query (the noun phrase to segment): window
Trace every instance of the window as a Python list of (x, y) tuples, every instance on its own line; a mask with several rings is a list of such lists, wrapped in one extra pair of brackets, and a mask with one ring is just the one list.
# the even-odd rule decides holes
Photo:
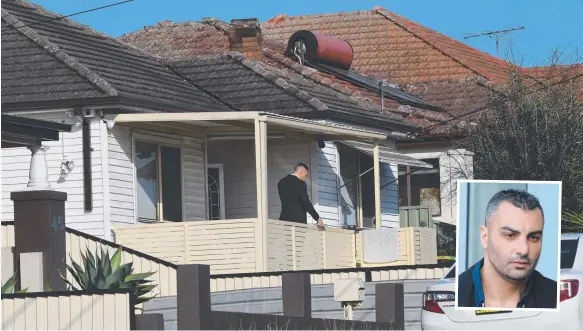
[(569, 269), (573, 267), (578, 246), (578, 239), (562, 239), (561, 242), (561, 246), (560, 269)]
[(182, 190), (181, 167), (181, 149), (178, 147), (174, 147), (151, 142), (139, 141), (135, 141), (135, 156), (137, 200), (137, 216), (139, 221), (182, 221)]
[(432, 165), (432, 169), (419, 168), (399, 165), (399, 202), (400, 206), (425, 206), (430, 208), (433, 216), (437, 216), (441, 215), (440, 173), (439, 164), (439, 159), (423, 159), (423, 161)]
[(375, 228), (375, 222), (374, 175), (372, 157), (345, 145), (338, 145), (338, 149), (340, 164), (341, 183), (340, 186), (340, 203), (342, 210), (341, 221), (342, 225), (358, 225), (361, 219), (363, 228)]
[(224, 193), (224, 183), (223, 164), (216, 164), (214, 165), (208, 165), (207, 183), (208, 215), (208, 220), (219, 220), (225, 218)]

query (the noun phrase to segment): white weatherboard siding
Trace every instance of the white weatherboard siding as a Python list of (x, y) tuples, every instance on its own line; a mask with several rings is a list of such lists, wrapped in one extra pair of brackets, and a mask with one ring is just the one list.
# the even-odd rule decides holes
[[(227, 219), (252, 218), (257, 217), (257, 210), (254, 142), (251, 138), (247, 140), (236, 140), (210, 141), (207, 153), (209, 164), (223, 164), (224, 169), (225, 213)], [(269, 218), (278, 219), (280, 213), (281, 205), (277, 189), (277, 184), (279, 180), (293, 171), (293, 167), (299, 162), (303, 162), (310, 166), (310, 149), (314, 145), (307, 140), (289, 139), (268, 139), (267, 149), (268, 193), (268, 210)], [(311, 182), (308, 182), (308, 193), (311, 198)]]
[[(133, 160), (133, 133), (131, 128), (122, 126), (115, 126), (109, 135), (109, 162), (111, 223), (115, 226), (135, 223), (135, 184)], [(204, 151), (203, 140), (194, 138), (168, 135), (142, 130), (135, 131), (142, 137), (154, 142), (171, 138), (182, 142), (183, 215), (186, 221), (206, 220), (206, 215), (204, 165)]]
[(132, 224), (135, 222), (134, 217), (134, 170), (132, 160), (132, 137), (130, 128), (121, 126), (116, 126), (108, 133), (108, 151), (109, 173), (110, 209), (110, 217), (112, 225)]
[[(93, 122), (91, 126), (91, 146), (93, 150), (91, 154), (93, 212), (85, 212), (84, 206), (82, 129), (71, 133), (61, 133), (61, 141), (44, 142), (43, 145), (50, 147), (46, 154), (50, 184), (54, 190), (66, 192), (68, 196), (65, 205), (65, 211), (67, 226), (102, 238), (106, 236), (106, 227), (104, 223), (104, 204), (101, 154), (101, 129), (105, 130), (105, 126), (100, 122)], [(2, 221), (14, 220), (13, 203), (10, 199), (10, 192), (26, 189), (29, 178), (29, 172), (31, 153), (27, 148), (2, 149)], [(74, 161), (74, 168), (68, 176), (60, 179), (61, 164), (64, 159), (70, 161)], [(35, 118), (53, 120), (60, 120), (66, 117), (62, 112), (44, 116), (34, 115), (26, 115)]]
[(316, 206), (318, 212), (326, 225), (335, 226), (340, 226), (339, 193), (339, 158), (336, 146), (333, 142), (325, 142), (325, 148), (316, 147), (316, 161), (317, 173), (313, 176), (317, 181), (317, 186), (318, 200)]
[(380, 175), (381, 195), (381, 211), (382, 227), (399, 227), (400, 225), (399, 219), (398, 188), (398, 164), (393, 164), (381, 163)]
[(205, 176), (206, 172), (204, 158), (205, 158), (204, 147), (204, 140), (187, 137), (183, 137), (183, 144), (182, 152), (183, 164), (182, 174), (183, 182), (183, 201), (184, 219), (187, 221), (198, 221), (207, 219), (206, 204), (206, 183)]

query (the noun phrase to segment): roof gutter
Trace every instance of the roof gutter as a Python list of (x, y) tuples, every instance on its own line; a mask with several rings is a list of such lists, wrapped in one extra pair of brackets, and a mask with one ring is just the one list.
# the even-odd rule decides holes
[(348, 112), (342, 112), (335, 110), (333, 111), (329, 110), (327, 111), (322, 111), (303, 113), (290, 114), (290, 115), (310, 119), (320, 119), (341, 120), (350, 122), (353, 124), (365, 125), (386, 132), (390, 132), (397, 131), (405, 133), (420, 133), (424, 130), (422, 128), (381, 117), (366, 116), (358, 115)]

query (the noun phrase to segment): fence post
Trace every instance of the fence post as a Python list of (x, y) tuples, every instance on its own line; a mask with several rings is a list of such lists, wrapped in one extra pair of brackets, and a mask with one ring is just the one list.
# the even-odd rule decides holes
[(66, 289), (64, 281), (60, 278), (60, 273), (66, 274), (66, 261), (65, 202), (67, 198), (67, 193), (49, 190), (11, 192), (11, 198), (14, 202), (15, 238), (14, 254), (18, 254), (21, 265), (17, 268), (21, 282), (22, 288), (28, 288), (28, 292), (43, 292), (48, 286), (53, 291), (61, 291)]
[(384, 322), (393, 323), (394, 329), (399, 330), (403, 330), (405, 326), (404, 309), (404, 285), (401, 283), (383, 283), (375, 285), (375, 300), (376, 322)]
[(311, 291), (310, 274), (305, 272), (287, 272), (282, 274), (282, 286), (283, 308), (283, 312), (284, 316), (298, 317), (311, 318)]
[(136, 330), (165, 330), (163, 314), (155, 313), (157, 314), (139, 314), (135, 316), (135, 320)]
[(177, 276), (177, 326), (178, 330), (212, 330), (212, 318), (210, 292), (210, 267), (207, 265), (199, 265), (192, 264), (188, 265), (178, 265), (176, 274)]

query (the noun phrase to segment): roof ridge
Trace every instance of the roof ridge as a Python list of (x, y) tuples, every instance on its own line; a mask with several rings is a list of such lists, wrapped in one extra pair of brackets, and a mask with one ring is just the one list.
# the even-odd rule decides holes
[(144, 26), (140, 29), (133, 31), (125, 33), (121, 36), (114, 38), (119, 40), (133, 35), (137, 33), (141, 33), (142, 31), (149, 32), (153, 29), (160, 28), (176, 28), (191, 25), (195, 26), (196, 25), (202, 25), (203, 23), (199, 21), (190, 21), (192, 20), (181, 22), (176, 22), (168, 20), (163, 20), (165, 21), (160, 21), (152, 25)]
[(419, 27), (438, 34), (443, 37), (460, 45), (467, 47), (483, 54), (496, 62), (500, 61), (505, 62), (504, 60), (498, 58), (460, 42), (444, 34), (415, 22), (409, 19), (392, 12), (391, 12), (384, 8), (379, 6), (374, 8), (373, 10), (380, 15), (413, 35), (425, 43), (439, 52), (450, 58), (465, 68), (471, 71), (477, 75), (489, 80), (492, 79), (491, 78), (466, 64), (456, 57), (451, 55), (430, 41), (424, 38), (417, 33), (413, 31), (396, 20), (395, 18), (406, 21)]
[(297, 97), (303, 101), (309, 104), (317, 110), (322, 111), (329, 109), (327, 105), (319, 99), (310, 95), (302, 89), (289, 82), (285, 79), (271, 72), (265, 67), (266, 65), (257, 61), (250, 60), (240, 53), (231, 51), (224, 54), (228, 57), (239, 62), (243, 65), (257, 74), (269, 80), (288, 93)]
[(230, 26), (229, 23), (226, 22), (217, 18), (211, 17), (204, 17), (199, 21), (197, 22), (215, 27), (218, 31), (225, 33), (228, 33), (228, 30)]
[(87, 79), (91, 83), (97, 87), (108, 96), (118, 96), (119, 92), (108, 82), (93, 71), (83, 64), (76, 58), (69, 55), (46, 37), (41, 35), (34, 29), (27, 26), (19, 19), (13, 15), (7, 10), (2, 7), (1, 16), (4, 21), (26, 37), (41, 47), (47, 52), (62, 62), (68, 67)]

